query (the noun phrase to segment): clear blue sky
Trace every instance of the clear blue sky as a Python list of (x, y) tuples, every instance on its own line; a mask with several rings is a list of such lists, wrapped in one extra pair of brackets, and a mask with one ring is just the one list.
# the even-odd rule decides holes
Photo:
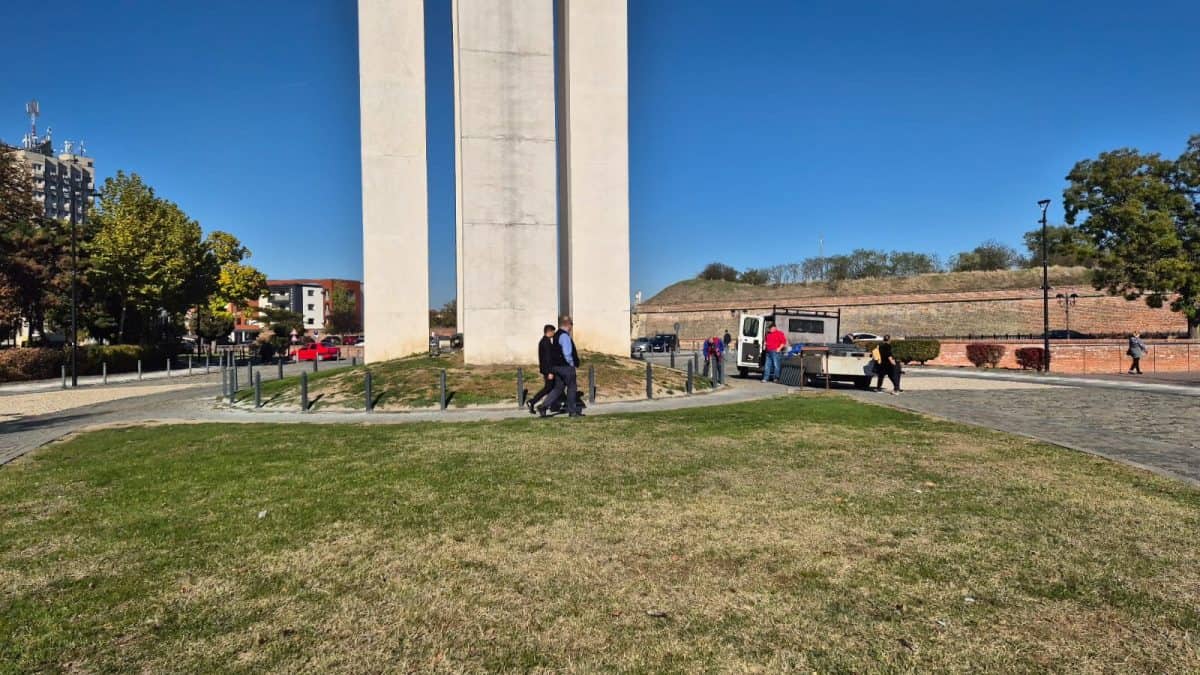
[[(1177, 156), (1189, 134), (1200, 132), (1200, 6), (1193, 1), (819, 2), (730, 2), (726, 0), (632, 0), (630, 8), (630, 74), (632, 286), (648, 295), (718, 259), (740, 268), (795, 261), (815, 254), (822, 234), (827, 254), (863, 247), (914, 249), (947, 256), (992, 237), (1016, 246), (1037, 217), (1037, 199), (1053, 197), (1052, 219), (1061, 219), (1062, 178), (1076, 160), (1123, 145)], [(57, 140), (85, 138), (103, 176), (119, 168), (137, 172), (209, 229), (231, 230), (255, 251), (253, 262), (270, 275), (361, 278), (356, 27), (354, 0), (210, 0), (199, 2), (61, 0), (51, 3), (0, 3), (2, 74), (0, 81), (0, 138), (16, 143), (24, 131), (23, 103), (36, 96)], [(454, 295), (452, 129), (449, 0), (427, 0), (430, 137), (432, 300), (439, 304)]]

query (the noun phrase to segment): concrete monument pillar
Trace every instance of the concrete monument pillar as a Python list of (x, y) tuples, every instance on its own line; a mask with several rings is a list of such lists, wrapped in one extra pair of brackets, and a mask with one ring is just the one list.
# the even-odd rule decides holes
[(425, 100), (424, 0), (359, 0), (359, 33), (364, 282), (366, 297), (364, 311), (365, 359), (371, 362), (405, 356), (428, 348), (428, 231)]
[(557, 265), (556, 149), (553, 3), (549, 0), (453, 0), (453, 16), (456, 98), (457, 214), (460, 327), (465, 336), (465, 357), (468, 363), (523, 363), (537, 356), (531, 352), (544, 323), (553, 323), (558, 310)]
[(627, 0), (557, 0), (558, 102), (559, 135), (560, 303), (563, 311), (576, 319), (575, 339), (581, 348), (612, 354), (628, 354), (630, 336), (628, 130)]

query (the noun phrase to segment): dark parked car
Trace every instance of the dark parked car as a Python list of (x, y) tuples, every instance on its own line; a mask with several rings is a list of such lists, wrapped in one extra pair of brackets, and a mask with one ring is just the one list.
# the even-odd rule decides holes
[(654, 352), (669, 352), (678, 350), (678, 337), (674, 334), (657, 334), (651, 341), (651, 350)]
[(1074, 330), (1053, 330), (1048, 333), (1048, 337), (1051, 339), (1089, 339), (1093, 336)]

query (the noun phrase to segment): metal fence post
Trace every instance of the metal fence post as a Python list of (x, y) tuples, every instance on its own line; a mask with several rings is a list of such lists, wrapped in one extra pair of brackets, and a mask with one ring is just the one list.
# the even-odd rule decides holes
[(61, 368), (61, 389), (67, 389), (67, 368), (64, 364)]
[(447, 407), (447, 393), (446, 370), (442, 369), (440, 372), (439, 382), (440, 386), (440, 408), (443, 412)]
[(278, 379), (282, 380), (284, 376), (284, 365), (282, 357), (277, 361), (278, 373)]
[(255, 373), (254, 378), (254, 408), (257, 409), (262, 406), (261, 373)]
[(372, 379), (372, 375), (370, 371), (366, 370), (364, 377), (365, 403), (365, 412), (369, 413), (373, 411)]
[(516, 398), (519, 409), (525, 405), (525, 392), (523, 368), (518, 368), (516, 382)]
[(592, 364), (589, 368), (589, 382), (588, 387), (589, 405), (594, 405), (596, 398), (596, 385), (595, 368)]
[(142, 362), (139, 358), (137, 361), (137, 378), (139, 381), (142, 380)]
[(653, 399), (653, 381), (652, 364), (649, 362), (646, 363), (645, 379), (646, 383), (646, 399)]
[(693, 364), (690, 359), (687, 364), (686, 394), (690, 395), (693, 393), (694, 387), (694, 373)]
[(308, 393), (308, 379), (307, 372), (302, 371), (300, 375), (300, 398), (301, 412), (308, 412), (309, 408)]
[(102, 384), (107, 384), (107, 362), (103, 360), (102, 365)]

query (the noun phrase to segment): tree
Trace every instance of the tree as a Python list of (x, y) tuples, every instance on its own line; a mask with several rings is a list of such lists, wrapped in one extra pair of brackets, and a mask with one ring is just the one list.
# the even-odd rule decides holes
[(711, 280), (738, 281), (738, 272), (732, 267), (718, 262), (714, 262), (707, 265), (697, 276), (698, 279)]
[(200, 314), (195, 331), (197, 335), (212, 343), (218, 342), (232, 333), (235, 325), (235, 316), (227, 311), (208, 310)]
[(1018, 265), (1021, 261), (1019, 254), (1012, 248), (994, 240), (988, 240), (970, 251), (957, 254), (951, 258), (950, 265), (951, 269), (956, 272), (973, 271), (989, 271), (1010, 269)]
[[(1047, 258), (1050, 265), (1091, 267), (1095, 260), (1095, 251), (1089, 239), (1080, 229), (1066, 225), (1052, 225), (1047, 227)], [(1025, 233), (1024, 242), (1029, 255), (1024, 260), (1027, 267), (1039, 267), (1042, 262), (1042, 229), (1038, 227)]]
[(1070, 185), (1063, 191), (1067, 222), (1078, 226), (1096, 248), (1096, 269), (1092, 277), (1095, 287), (1131, 300), (1141, 297), (1152, 308), (1167, 304), (1186, 318), (1189, 338), (1197, 338), (1200, 326), (1200, 134), (1191, 137), (1183, 154), (1176, 161), (1126, 148), (1103, 153), (1097, 158), (1079, 161), (1066, 177)]
[(331, 299), (331, 310), (326, 319), (326, 330), (335, 333), (356, 333), (362, 331), (361, 321), (359, 319), (358, 306), (353, 293), (350, 289), (335, 285)]
[(87, 248), (92, 260), (91, 281), (116, 319), (116, 341), (123, 342), (150, 337), (148, 328), (161, 312), (178, 317), (185, 310), (206, 300), (212, 287), (211, 254), (201, 238), (201, 227), (174, 203), (158, 198), (139, 176), (118, 171), (117, 176), (106, 179), (95, 219), (96, 231)]
[(764, 269), (750, 268), (740, 273), (736, 280), (741, 283), (755, 285), (766, 285), (769, 280), (769, 275)]
[(925, 253), (902, 251), (892, 251), (888, 257), (889, 276), (903, 277), (940, 272), (942, 268), (937, 256)]
[(284, 309), (269, 307), (260, 308), (259, 312), (261, 320), (267, 325), (267, 331), (260, 335), (260, 341), (270, 341), (278, 353), (286, 350), (291, 342), (291, 335), (294, 330), (298, 338), (303, 336), (306, 332), (303, 316), (299, 313)]

